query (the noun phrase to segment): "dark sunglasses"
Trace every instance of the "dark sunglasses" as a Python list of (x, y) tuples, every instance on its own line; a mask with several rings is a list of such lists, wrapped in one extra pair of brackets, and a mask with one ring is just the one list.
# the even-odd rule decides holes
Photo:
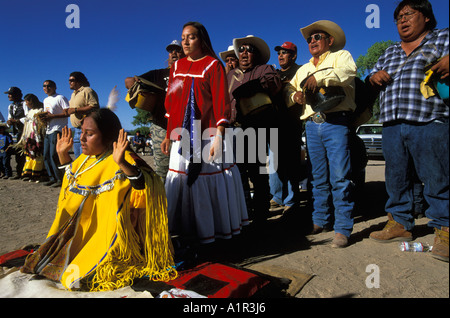
[(182, 51), (182, 49), (180, 48), (176, 48), (178, 49), (172, 49), (168, 52), (172, 54), (177, 53), (181, 53)]
[(69, 82), (76, 82), (76, 79), (69, 79)]
[(44, 89), (45, 87), (50, 88), (54, 86), (50, 85), (43, 85)]
[(244, 53), (242, 52), (247, 51), (249, 53), (254, 53), (256, 50), (256, 48), (252, 46), (248, 45), (244, 45), (239, 47), (239, 53)]
[(320, 41), (321, 39), (328, 38), (328, 36), (321, 34), (314, 34), (307, 38), (307, 42), (309, 45), (312, 41), (313, 38), (316, 41)]
[(291, 53), (290, 51), (286, 50), (280, 50), (278, 51), (278, 55), (284, 54), (283, 55)]

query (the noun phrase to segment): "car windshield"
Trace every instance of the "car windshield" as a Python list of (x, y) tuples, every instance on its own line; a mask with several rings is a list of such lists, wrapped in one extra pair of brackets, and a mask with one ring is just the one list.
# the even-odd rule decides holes
[(382, 126), (361, 126), (358, 131), (358, 134), (382, 134)]

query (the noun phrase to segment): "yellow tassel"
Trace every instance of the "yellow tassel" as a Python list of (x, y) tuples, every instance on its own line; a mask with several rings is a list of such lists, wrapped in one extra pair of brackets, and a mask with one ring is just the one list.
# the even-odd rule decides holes
[(117, 217), (117, 239), (107, 256), (97, 267), (89, 286), (91, 291), (102, 291), (118, 289), (132, 284), (135, 278), (140, 278), (146, 275), (152, 280), (159, 281), (168, 281), (176, 278), (178, 274), (174, 267), (173, 250), (168, 230), (167, 209), (167, 201), (164, 186), (161, 180), (154, 172), (143, 169), (146, 185), (144, 192), (146, 203), (145, 213), (140, 214), (138, 222), (138, 233), (133, 227), (130, 216), (130, 193), (126, 197), (123, 208)]

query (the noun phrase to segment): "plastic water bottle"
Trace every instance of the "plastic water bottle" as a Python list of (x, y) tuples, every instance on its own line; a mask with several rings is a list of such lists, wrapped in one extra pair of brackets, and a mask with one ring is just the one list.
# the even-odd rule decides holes
[(400, 242), (399, 247), (401, 251), (408, 252), (428, 252), (432, 250), (432, 246), (426, 243), (414, 242), (415, 243), (405, 242)]

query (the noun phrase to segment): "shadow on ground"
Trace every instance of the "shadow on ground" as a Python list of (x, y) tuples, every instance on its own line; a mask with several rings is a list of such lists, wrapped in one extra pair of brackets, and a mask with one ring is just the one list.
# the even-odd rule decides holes
[[(330, 243), (326, 241), (312, 243), (307, 236), (312, 230), (312, 216), (311, 200), (305, 192), (303, 192), (303, 200), (298, 208), (281, 215), (274, 215), (266, 221), (255, 221), (243, 228), (241, 234), (229, 240), (218, 240), (211, 244), (197, 246), (188, 253), (195, 253), (196, 261), (224, 262), (242, 266), (246, 266), (279, 257), (288, 254), (308, 249), (313, 245)], [(359, 194), (357, 207), (354, 214), (355, 223), (371, 220), (386, 215), (384, 208), (387, 197), (384, 182), (367, 182)], [(351, 245), (368, 237), (371, 232), (383, 228), (385, 221), (357, 233), (351, 239)]]

